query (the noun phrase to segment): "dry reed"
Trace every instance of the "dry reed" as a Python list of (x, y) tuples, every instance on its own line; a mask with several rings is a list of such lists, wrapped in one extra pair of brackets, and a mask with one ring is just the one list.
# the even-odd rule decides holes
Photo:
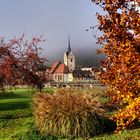
[(34, 100), (34, 111), (37, 129), (42, 133), (44, 133), (50, 135), (58, 136), (73, 137), (89, 137), (97, 134), (101, 131), (102, 127), (102, 123), (103, 109), (101, 109), (101, 105), (97, 98), (93, 96), (95, 95), (94, 94), (86, 92), (86, 90), (66, 89), (59, 89), (53, 94), (40, 93), (35, 95)]

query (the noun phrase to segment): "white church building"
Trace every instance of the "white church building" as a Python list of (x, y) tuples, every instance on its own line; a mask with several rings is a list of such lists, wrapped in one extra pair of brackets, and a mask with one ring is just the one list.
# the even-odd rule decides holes
[(64, 63), (68, 68), (69, 72), (73, 72), (74, 71), (76, 66), (74, 65), (76, 65), (75, 60), (76, 62), (75, 58), (76, 60), (75, 54), (72, 52), (70, 44), (70, 37), (69, 39), (68, 45), (68, 49), (64, 54)]

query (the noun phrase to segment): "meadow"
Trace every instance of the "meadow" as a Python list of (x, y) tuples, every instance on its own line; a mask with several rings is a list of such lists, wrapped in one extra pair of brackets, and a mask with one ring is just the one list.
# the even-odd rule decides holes
[[(58, 140), (63, 139), (68, 140), (65, 138), (42, 135), (38, 133), (34, 123), (33, 109), (32, 98), (35, 93), (28, 89), (14, 89), (9, 91), (7, 92), (9, 93), (1, 94), (0, 97), (0, 140)], [(112, 122), (107, 121), (106, 123), (105, 121), (106, 127), (106, 131), (104, 134), (96, 136), (92, 138), (89, 139), (92, 140), (140, 140), (140, 129), (138, 128), (131, 130), (126, 130), (120, 134), (114, 134), (113, 131), (112, 126)], [(116, 109), (107, 109), (106, 116), (110, 116), (109, 115), (114, 113)], [(104, 105), (106, 103), (107, 99), (106, 97), (101, 97), (100, 100)], [(53, 93), (54, 89), (48, 88), (43, 90), (47, 93), (49, 92)], [(100, 94), (100, 89), (96, 89), (97, 93), (95, 94)], [(79, 140), (82, 140), (82, 138), (79, 138)]]

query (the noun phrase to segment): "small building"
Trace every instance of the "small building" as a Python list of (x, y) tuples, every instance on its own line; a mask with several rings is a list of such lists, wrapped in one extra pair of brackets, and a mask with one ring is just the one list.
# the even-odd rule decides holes
[(82, 81), (80, 80), (85, 81), (93, 80), (93, 76), (91, 72), (89, 71), (84, 71), (80, 69), (76, 70), (74, 70), (73, 73), (73, 77), (74, 81)]

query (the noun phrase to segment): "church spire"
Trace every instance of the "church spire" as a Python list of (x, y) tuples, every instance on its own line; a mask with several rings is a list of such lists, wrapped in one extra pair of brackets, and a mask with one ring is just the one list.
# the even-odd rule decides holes
[(71, 51), (70, 41), (70, 37), (69, 35), (68, 42), (68, 53), (72, 52)]

